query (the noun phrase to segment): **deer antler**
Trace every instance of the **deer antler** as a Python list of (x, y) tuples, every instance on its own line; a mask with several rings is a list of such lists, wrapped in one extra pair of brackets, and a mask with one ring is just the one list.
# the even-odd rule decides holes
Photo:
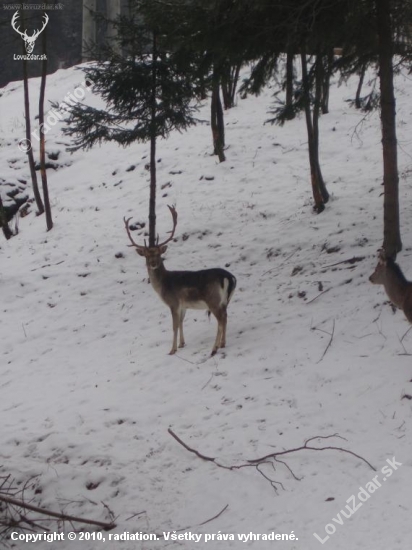
[(41, 29), (37, 31), (33, 31), (33, 35), (29, 38), (36, 38), (39, 36), (46, 26), (49, 20), (49, 18), (47, 14), (45, 12), (44, 16), (44, 20), (43, 25)]
[[(157, 236), (156, 243), (155, 247), (161, 247), (170, 242), (173, 238), (177, 224), (177, 213), (174, 206), (168, 206), (171, 213), (173, 221), (173, 227), (170, 237), (163, 242), (159, 244), (159, 236)], [(129, 223), (132, 218), (127, 219), (124, 217), (123, 219), (128, 236), (132, 244), (128, 246), (133, 246), (141, 250), (147, 248), (145, 240), (144, 242), (144, 246), (137, 244), (132, 237), (130, 230)]]
[(172, 240), (176, 229), (177, 223), (177, 212), (174, 206), (167, 205), (171, 213), (173, 221), (173, 226), (170, 237), (163, 242), (159, 244), (157, 242), (157, 246), (163, 246)]
[(146, 247), (137, 244), (133, 239), (130, 232), (129, 223), (132, 218), (128, 218), (127, 220), (124, 216), (123, 220), (124, 220), (126, 230), (129, 238), (132, 244), (128, 246), (133, 246), (139, 249), (143, 249)]
[(13, 15), (11, 23), (13, 29), (19, 34), (23, 37), (27, 37), (27, 31), (24, 31), (24, 33), (19, 30), (20, 27), (16, 27), (16, 23), (19, 16), (19, 14), (17, 10)]

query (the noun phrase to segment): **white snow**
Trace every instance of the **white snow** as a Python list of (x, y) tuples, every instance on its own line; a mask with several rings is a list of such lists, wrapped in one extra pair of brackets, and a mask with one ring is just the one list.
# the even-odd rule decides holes
[[(175, 204), (179, 216), (175, 242), (170, 243), (166, 256), (168, 269), (228, 268), (239, 282), (229, 308), (227, 348), (210, 359), (217, 323), (200, 311), (188, 311), (185, 320), (186, 348), (168, 357), (172, 337), (171, 314), (147, 282), (145, 263), (128, 245), (123, 216), (145, 223), (148, 212), (148, 144), (137, 144), (125, 149), (110, 144), (69, 155), (59, 122), (47, 133), (47, 151), (60, 151), (58, 171), (47, 170), (55, 227), (47, 233), (44, 216), (36, 217), (35, 210), (19, 221), (19, 234), (8, 241), (0, 240), (0, 330), (1, 368), (0, 391), (0, 476), (10, 475), (22, 483), (36, 475), (37, 494), (29, 488), (25, 498), (45, 508), (109, 522), (108, 506), (117, 519), (115, 533), (162, 533), (187, 527), (187, 532), (201, 534), (201, 541), (113, 542), (104, 531), (105, 541), (37, 542), (37, 548), (70, 549), (252, 548), (319, 549), (405, 550), (410, 540), (412, 445), (411, 405), (412, 383), (412, 332), (402, 312), (393, 313), (383, 289), (368, 283), (382, 239), (382, 158), (379, 112), (365, 117), (344, 101), (354, 97), (357, 81), (353, 78), (346, 85), (332, 87), (330, 113), (321, 118), (321, 162), (331, 199), (324, 213), (316, 215), (312, 210), (305, 123), (302, 116), (281, 128), (264, 123), (276, 88), (268, 89), (258, 98), (239, 99), (236, 107), (226, 113), (227, 162), (220, 164), (211, 153), (211, 131), (206, 123), (158, 142), (158, 231), (165, 237), (172, 221), (166, 204)], [(412, 118), (410, 77), (400, 75), (396, 82), (403, 251), (397, 258), (406, 275), (412, 277), (411, 237), (412, 163), (410, 154)], [(17, 146), (24, 133), (22, 82), (8, 84), (0, 98), (0, 157), (3, 179), (10, 183), (29, 178), (27, 159)], [(229, 471), (193, 455), (171, 438), (169, 427), (189, 446), (229, 467), (278, 451), (302, 446), (307, 438), (337, 434), (342, 438), (314, 441), (314, 445), (343, 447), (367, 459), (378, 472), (356, 457), (339, 451), (301, 451), (282, 457), (299, 481), (283, 463), (262, 465), (261, 472), (277, 483), (276, 489), (253, 467)], [(60, 70), (48, 78), (46, 99), (60, 102), (84, 80), (80, 70)], [(382, 485), (350, 519), (333, 521), (354, 495), (377, 475)], [(267, 542), (238, 540), (238, 534), (293, 533), (298, 540)], [(382, 469), (393, 457), (402, 464), (384, 483)], [(30, 80), (33, 127), (38, 95), (39, 79)], [(325, 525), (334, 524), (337, 530), (323, 546), (313, 535), (326, 538)], [(205, 540), (206, 534), (234, 534), (234, 541)], [(198, 117), (208, 121), (210, 107), (206, 101)], [(338, 262), (355, 257), (365, 257), (352, 265)], [(227, 509), (213, 521), (201, 525), (228, 505)], [(14, 548), (27, 548), (26, 542), (16, 541)], [(41, 522), (55, 532), (56, 524)], [(133, 235), (143, 242), (143, 231)]]

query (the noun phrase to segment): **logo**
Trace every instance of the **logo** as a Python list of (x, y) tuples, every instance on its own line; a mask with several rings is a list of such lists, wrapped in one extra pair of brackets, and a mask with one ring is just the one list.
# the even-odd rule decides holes
[(35, 44), (35, 42), (38, 37), (43, 31), (47, 25), (49, 18), (45, 12), (44, 17), (42, 29), (33, 31), (32, 37), (27, 35), (27, 29), (23, 32), (19, 31), (20, 27), (16, 27), (16, 25), (19, 15), (18, 11), (16, 11), (12, 18), (11, 24), (13, 29), (19, 34), (20, 34), (25, 43), (25, 47), (27, 54), (32, 54)]

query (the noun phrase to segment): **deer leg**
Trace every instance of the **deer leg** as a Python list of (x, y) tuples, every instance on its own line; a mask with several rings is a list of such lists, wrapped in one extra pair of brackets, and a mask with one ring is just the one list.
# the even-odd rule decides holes
[(227, 311), (225, 306), (223, 309), (222, 307), (222, 319), (221, 323), (222, 325), (221, 332), (221, 336), (220, 347), (223, 348), (226, 346), (226, 337), (227, 317)]
[(174, 309), (175, 308), (171, 308), (172, 319), (173, 323), (173, 340), (172, 347), (168, 355), (172, 355), (176, 353), (177, 349), (177, 340), (178, 330), (180, 323), (180, 313), (179, 311)]
[(214, 345), (212, 349), (211, 356), (213, 356), (216, 354), (217, 350), (220, 346), (222, 330), (222, 325), (221, 310), (216, 310), (218, 311), (212, 311), (217, 320), (218, 324), (216, 337)]
[(185, 316), (186, 310), (187, 309), (182, 308), (180, 313), (179, 332), (180, 334), (179, 347), (182, 348), (185, 346), (185, 343), (183, 331), (183, 321)]

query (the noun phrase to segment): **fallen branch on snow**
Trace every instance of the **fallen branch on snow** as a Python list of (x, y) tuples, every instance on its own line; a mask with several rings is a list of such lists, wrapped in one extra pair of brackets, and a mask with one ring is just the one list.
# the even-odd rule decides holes
[(275, 469), (274, 461), (284, 465), (296, 480), (301, 480), (294, 473), (290, 467), (283, 461), (279, 459), (279, 457), (302, 451), (323, 451), (332, 450), (349, 454), (359, 459), (369, 466), (373, 471), (377, 471), (375, 467), (366, 459), (354, 452), (342, 447), (333, 446), (317, 447), (308, 444), (317, 439), (329, 439), (334, 437), (344, 439), (336, 433), (328, 436), (317, 436), (307, 439), (304, 444), (298, 447), (281, 451), (274, 452), (262, 457), (246, 460), (246, 463), (228, 466), (220, 463), (216, 457), (211, 457), (203, 454), (187, 445), (170, 427), (167, 432), (182, 446), (188, 451), (194, 454), (199, 458), (206, 461), (214, 463), (217, 467), (232, 471), (247, 467), (255, 467), (258, 472), (267, 480), (271, 483), (272, 487), (277, 491), (276, 484), (283, 488), (282, 482), (273, 480), (262, 471), (259, 467), (265, 464), (270, 466)]
[[(48, 527), (42, 525), (43, 521), (38, 518), (29, 515), (31, 511), (44, 517), (44, 521), (56, 520), (61, 522), (78, 523), (93, 526), (108, 531), (116, 527), (115, 522), (105, 522), (78, 517), (63, 513), (52, 511), (26, 502), (25, 495), (30, 480), (25, 483), (22, 489), (15, 487), (10, 475), (3, 477), (0, 486), (0, 540), (6, 539), (10, 530), (23, 530), (28, 529), (31, 531), (49, 531)], [(103, 503), (106, 508), (109, 507)]]

